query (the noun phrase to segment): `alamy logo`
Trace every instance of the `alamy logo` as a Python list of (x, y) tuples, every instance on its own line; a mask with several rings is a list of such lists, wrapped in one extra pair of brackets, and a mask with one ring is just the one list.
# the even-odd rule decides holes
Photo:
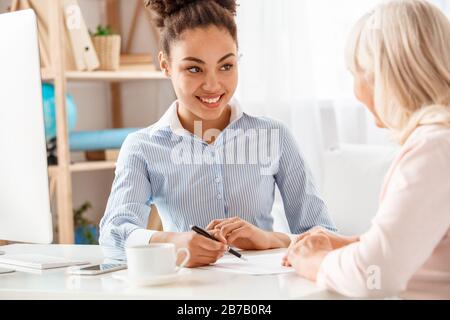
[(66, 25), (69, 30), (77, 30), (81, 29), (81, 11), (79, 6), (77, 5), (70, 5), (68, 6), (67, 6), (65, 11), (66, 13)]
[[(238, 165), (258, 165), (262, 175), (274, 175), (278, 170), (279, 162), (281, 154), (281, 139), (279, 129), (227, 129), (222, 133), (221, 142), (213, 146), (207, 146), (203, 144), (193, 142), (190, 137), (186, 137), (173, 135), (172, 139), (177, 142), (171, 153), (171, 159), (174, 164), (211, 165), (215, 164)], [(203, 136), (206, 141), (213, 137), (217, 139), (221, 133), (216, 130), (208, 130), (203, 133), (201, 122), (196, 122), (194, 128), (194, 134), (199, 137)]]

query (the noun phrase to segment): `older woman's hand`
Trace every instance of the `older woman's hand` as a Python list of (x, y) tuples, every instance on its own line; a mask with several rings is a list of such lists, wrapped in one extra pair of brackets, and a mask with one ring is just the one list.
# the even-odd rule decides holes
[(291, 266), (287, 258), (290, 251), (297, 243), (301, 241), (308, 236), (315, 235), (322, 235), (326, 236), (329, 240), (331, 244), (333, 250), (335, 250), (346, 246), (352, 243), (359, 241), (359, 237), (356, 236), (352, 237), (343, 236), (339, 235), (320, 226), (317, 226), (306, 232), (300, 235), (294, 240), (291, 243), (286, 254), (283, 258), (282, 265), (287, 266)]
[(286, 262), (294, 268), (298, 274), (312, 281), (316, 281), (317, 274), (321, 264), (326, 255), (333, 250), (332, 244), (329, 238), (325, 235), (320, 233), (305, 236), (300, 240), (291, 246), (286, 258)]

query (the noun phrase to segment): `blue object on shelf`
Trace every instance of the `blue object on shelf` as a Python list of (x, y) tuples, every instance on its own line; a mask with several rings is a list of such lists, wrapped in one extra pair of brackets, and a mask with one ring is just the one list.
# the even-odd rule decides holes
[[(47, 83), (43, 83), (42, 88), (43, 108), (45, 124), (45, 132), (46, 140), (49, 141), (56, 137), (56, 121), (55, 98), (55, 94), (54, 85)], [(66, 95), (66, 109), (68, 126), (69, 132), (74, 128), (76, 123), (77, 117), (77, 113), (75, 104), (73, 99), (71, 95)]]
[(69, 142), (71, 151), (92, 151), (112, 149), (120, 149), (124, 141), (129, 134), (140, 130), (140, 128), (124, 128), (122, 129), (114, 129), (98, 131), (88, 131), (74, 132), (69, 135)]
[(98, 228), (94, 225), (89, 225), (85, 226), (80, 226), (75, 228), (75, 244), (82, 244), (93, 245), (98, 244), (98, 239), (99, 237), (98, 232)]

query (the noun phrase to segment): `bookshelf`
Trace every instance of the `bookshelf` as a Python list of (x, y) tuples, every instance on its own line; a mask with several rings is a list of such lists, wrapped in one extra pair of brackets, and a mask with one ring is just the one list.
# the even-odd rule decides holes
[[(85, 172), (103, 170), (108, 170), (115, 169), (116, 165), (117, 164), (113, 161), (88, 161), (84, 162), (79, 162), (70, 164), (69, 167), (70, 172), (74, 173), (79, 172)], [(58, 174), (58, 166), (57, 166), (51, 165), (53, 166), (49, 166), (49, 177), (52, 178), (57, 178)]]
[(116, 71), (94, 71), (90, 72), (80, 71), (70, 71), (66, 72), (66, 79), (72, 81), (95, 81), (102, 80), (110, 82), (137, 81), (135, 80), (162, 80), (166, 79), (162, 72), (153, 70), (153, 69), (146, 65), (140, 65), (136, 64), (138, 65), (122, 67)]
[(50, 68), (42, 68), (41, 71), (41, 77), (43, 81), (49, 81), (54, 80), (55, 76), (53, 72)]
[[(65, 77), (67, 81), (96, 81), (119, 82), (147, 80), (165, 80), (167, 79), (162, 72), (155, 70), (147, 65), (143, 64), (142, 65), (136, 64), (136, 65), (120, 67), (120, 69), (116, 71), (65, 71)], [(43, 68), (41, 71), (42, 80), (47, 81), (54, 81), (55, 76), (52, 70), (48, 68)]]
[[(149, 64), (127, 64), (122, 66), (116, 71), (78, 71), (66, 70), (65, 58), (66, 42), (65, 36), (64, 15), (62, 8), (62, 0), (47, 0), (52, 4), (47, 6), (48, 22), (48, 38), (50, 66), (46, 66), (41, 70), (42, 80), (53, 82), (55, 90), (55, 97), (57, 133), (57, 151), (58, 165), (49, 166), (50, 191), (54, 193), (57, 211), (58, 242), (62, 244), (74, 244), (73, 206), (72, 195), (72, 175), (81, 172), (91, 172), (103, 170), (113, 170), (116, 165), (114, 161), (97, 161), (76, 163), (72, 163), (68, 135), (68, 128), (65, 99), (67, 82), (76, 81), (101, 81), (109, 83), (111, 95), (112, 123), (113, 128), (123, 127), (121, 99), (121, 83), (129, 81), (141, 81), (156, 80), (167, 81), (166, 77)], [(95, 0), (105, 2), (107, 17), (107, 23), (121, 34), (120, 14), (119, 10), (120, 6), (119, 2), (124, 0)], [(133, 19), (136, 19), (136, 14), (139, 10), (138, 5), (143, 3), (138, 0)], [(12, 0), (11, 8), (17, 5), (17, 0)], [(134, 32), (135, 25), (133, 21), (130, 32)], [(55, 1), (59, 5), (53, 5)], [(129, 42), (126, 48), (130, 47)]]

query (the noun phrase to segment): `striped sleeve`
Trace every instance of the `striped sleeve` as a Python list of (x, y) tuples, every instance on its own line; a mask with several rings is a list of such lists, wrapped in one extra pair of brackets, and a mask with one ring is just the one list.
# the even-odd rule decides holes
[(151, 186), (146, 162), (136, 134), (131, 134), (125, 141), (122, 146), (116, 168), (115, 177), (104, 216), (100, 224), (100, 244), (107, 252), (107, 257), (123, 257), (124, 247), (131, 245), (137, 245), (149, 243), (151, 237), (154, 232), (146, 230), (148, 220), (151, 209)]
[(316, 226), (321, 226), (332, 231), (337, 231), (329, 215), (325, 204), (319, 195), (313, 181), (311, 173), (301, 154), (297, 144), (291, 133), (286, 127), (282, 126), (281, 135), (282, 140), (281, 147), (281, 154), (278, 171), (275, 176), (276, 182), (282, 197), (286, 216), (291, 232), (295, 234), (303, 233)]

